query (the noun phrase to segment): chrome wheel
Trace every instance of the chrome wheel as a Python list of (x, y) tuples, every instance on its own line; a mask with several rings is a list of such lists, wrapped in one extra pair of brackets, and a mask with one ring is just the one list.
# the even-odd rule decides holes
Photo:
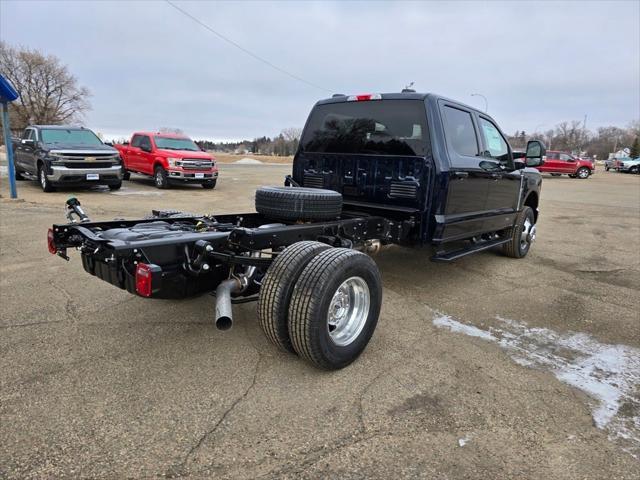
[(536, 226), (531, 222), (530, 218), (526, 218), (523, 226), (520, 238), (520, 247), (522, 251), (528, 249), (535, 240), (536, 236)]
[(370, 292), (367, 283), (360, 277), (355, 276), (347, 279), (340, 285), (334, 294), (330, 303), (327, 318), (327, 327), (330, 338), (337, 346), (346, 346), (353, 342), (361, 333), (369, 314), (370, 304)]
[(583, 168), (578, 171), (578, 177), (582, 179), (584, 179), (588, 177), (590, 173), (588, 169), (584, 168)]
[(156, 186), (161, 187), (163, 184), (162, 172), (158, 169), (157, 171), (156, 169), (155, 180)]
[(47, 183), (46, 174), (44, 170), (44, 168), (40, 168), (40, 182), (43, 189), (46, 189), (47, 187)]

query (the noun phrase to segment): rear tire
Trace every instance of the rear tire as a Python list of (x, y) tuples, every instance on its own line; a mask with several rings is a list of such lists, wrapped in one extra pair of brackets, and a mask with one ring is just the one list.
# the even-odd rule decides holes
[(217, 181), (218, 180), (212, 180), (204, 182), (200, 185), (205, 189), (214, 189), (216, 185)]
[(304, 221), (319, 220), (332, 220), (338, 218), (342, 211), (342, 194), (331, 190), (299, 187), (266, 186), (257, 189), (255, 196), (255, 205), (256, 211), (270, 218), (284, 220), (300, 220)]
[(55, 191), (55, 189), (51, 183), (46, 176), (46, 172), (42, 163), (38, 163), (38, 180), (43, 191), (44, 192), (49, 193)]
[(357, 251), (340, 248), (332, 248), (316, 255), (303, 270), (294, 288), (289, 309), (289, 336), (297, 354), (319, 368), (334, 370), (342, 368), (353, 362), (362, 352), (368, 343), (376, 327), (382, 300), (382, 284), (379, 271), (375, 263), (369, 256)]
[(294, 287), (301, 273), (306, 266), (317, 254), (332, 247), (323, 243), (312, 241), (302, 241), (291, 245), (278, 255), (269, 268), (263, 280), (257, 307), (258, 316), (262, 330), (270, 341), (281, 349), (289, 352), (296, 353), (290, 340), (288, 328), (288, 314), (289, 304)]
[(552, 173), (551, 176), (558, 176), (558, 177), (562, 175), (557, 173)]
[(535, 240), (536, 236), (535, 216), (532, 208), (527, 206), (518, 214), (515, 226), (511, 228), (507, 234), (511, 237), (510, 242), (504, 245), (504, 253), (511, 258), (522, 258), (526, 256), (530, 249), (532, 244)]
[(129, 171), (125, 170), (123, 170), (122, 179), (126, 181), (130, 180), (130, 175), (131, 175)]
[(166, 172), (161, 165), (157, 165), (154, 170), (154, 182), (156, 187), (160, 189), (166, 189), (168, 186), (168, 181)]
[(580, 167), (577, 171), (575, 175), (577, 178), (582, 179), (587, 179), (590, 175), (591, 174), (590, 170), (586, 167)]

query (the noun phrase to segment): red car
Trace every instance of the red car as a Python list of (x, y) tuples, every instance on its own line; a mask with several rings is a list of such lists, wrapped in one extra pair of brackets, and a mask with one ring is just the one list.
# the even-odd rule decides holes
[(565, 152), (557, 151), (547, 151), (546, 159), (543, 165), (536, 168), (543, 173), (550, 173), (555, 176), (566, 174), (573, 178), (585, 179), (595, 172), (595, 163), (590, 160), (585, 160)]
[(137, 132), (132, 135), (131, 141), (122, 145), (114, 145), (119, 152), (123, 162), (124, 179), (128, 180), (131, 172), (139, 173), (153, 176), (155, 184), (158, 188), (166, 188), (172, 183), (200, 183), (204, 189), (213, 189), (217, 183), (218, 171), (214, 157), (203, 151), (189, 138), (183, 135), (143, 132)]

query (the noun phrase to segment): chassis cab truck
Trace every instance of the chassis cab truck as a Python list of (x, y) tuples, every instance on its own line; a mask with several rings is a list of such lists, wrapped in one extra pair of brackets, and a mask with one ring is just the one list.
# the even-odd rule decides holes
[(408, 91), (388, 94), (338, 95), (314, 105), (304, 129), (291, 174), (281, 186), (260, 187), (255, 194), (255, 213), (196, 215), (172, 211), (155, 211), (150, 219), (91, 222), (75, 200), (68, 202), (70, 223), (53, 225), (48, 234), (49, 251), (66, 259), (68, 248), (78, 248), (86, 272), (139, 296), (154, 298), (180, 298), (216, 290), (215, 324), (224, 330), (232, 326), (232, 304), (257, 301), (257, 317), (266, 336), (279, 348), (292, 353), (323, 369), (339, 369), (353, 362), (365, 348), (375, 330), (382, 304), (381, 274), (370, 255), (389, 244), (422, 247), (429, 244), (432, 249), (416, 249), (415, 255), (431, 254), (434, 261), (449, 262), (466, 255), (491, 248), (502, 249), (505, 256), (520, 259), (527, 255), (536, 237), (541, 176), (534, 168), (544, 163), (545, 147), (538, 141), (529, 141), (526, 153), (514, 153), (495, 120), (483, 112), (444, 97)]

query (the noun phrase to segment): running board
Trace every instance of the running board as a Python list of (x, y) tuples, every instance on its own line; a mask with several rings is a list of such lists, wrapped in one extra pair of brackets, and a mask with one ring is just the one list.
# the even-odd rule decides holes
[(450, 262), (467, 255), (471, 254), (505, 244), (511, 241), (511, 238), (502, 238), (496, 240), (488, 241), (473, 245), (468, 248), (456, 250), (449, 252), (438, 253), (431, 258), (432, 261), (437, 262)]

